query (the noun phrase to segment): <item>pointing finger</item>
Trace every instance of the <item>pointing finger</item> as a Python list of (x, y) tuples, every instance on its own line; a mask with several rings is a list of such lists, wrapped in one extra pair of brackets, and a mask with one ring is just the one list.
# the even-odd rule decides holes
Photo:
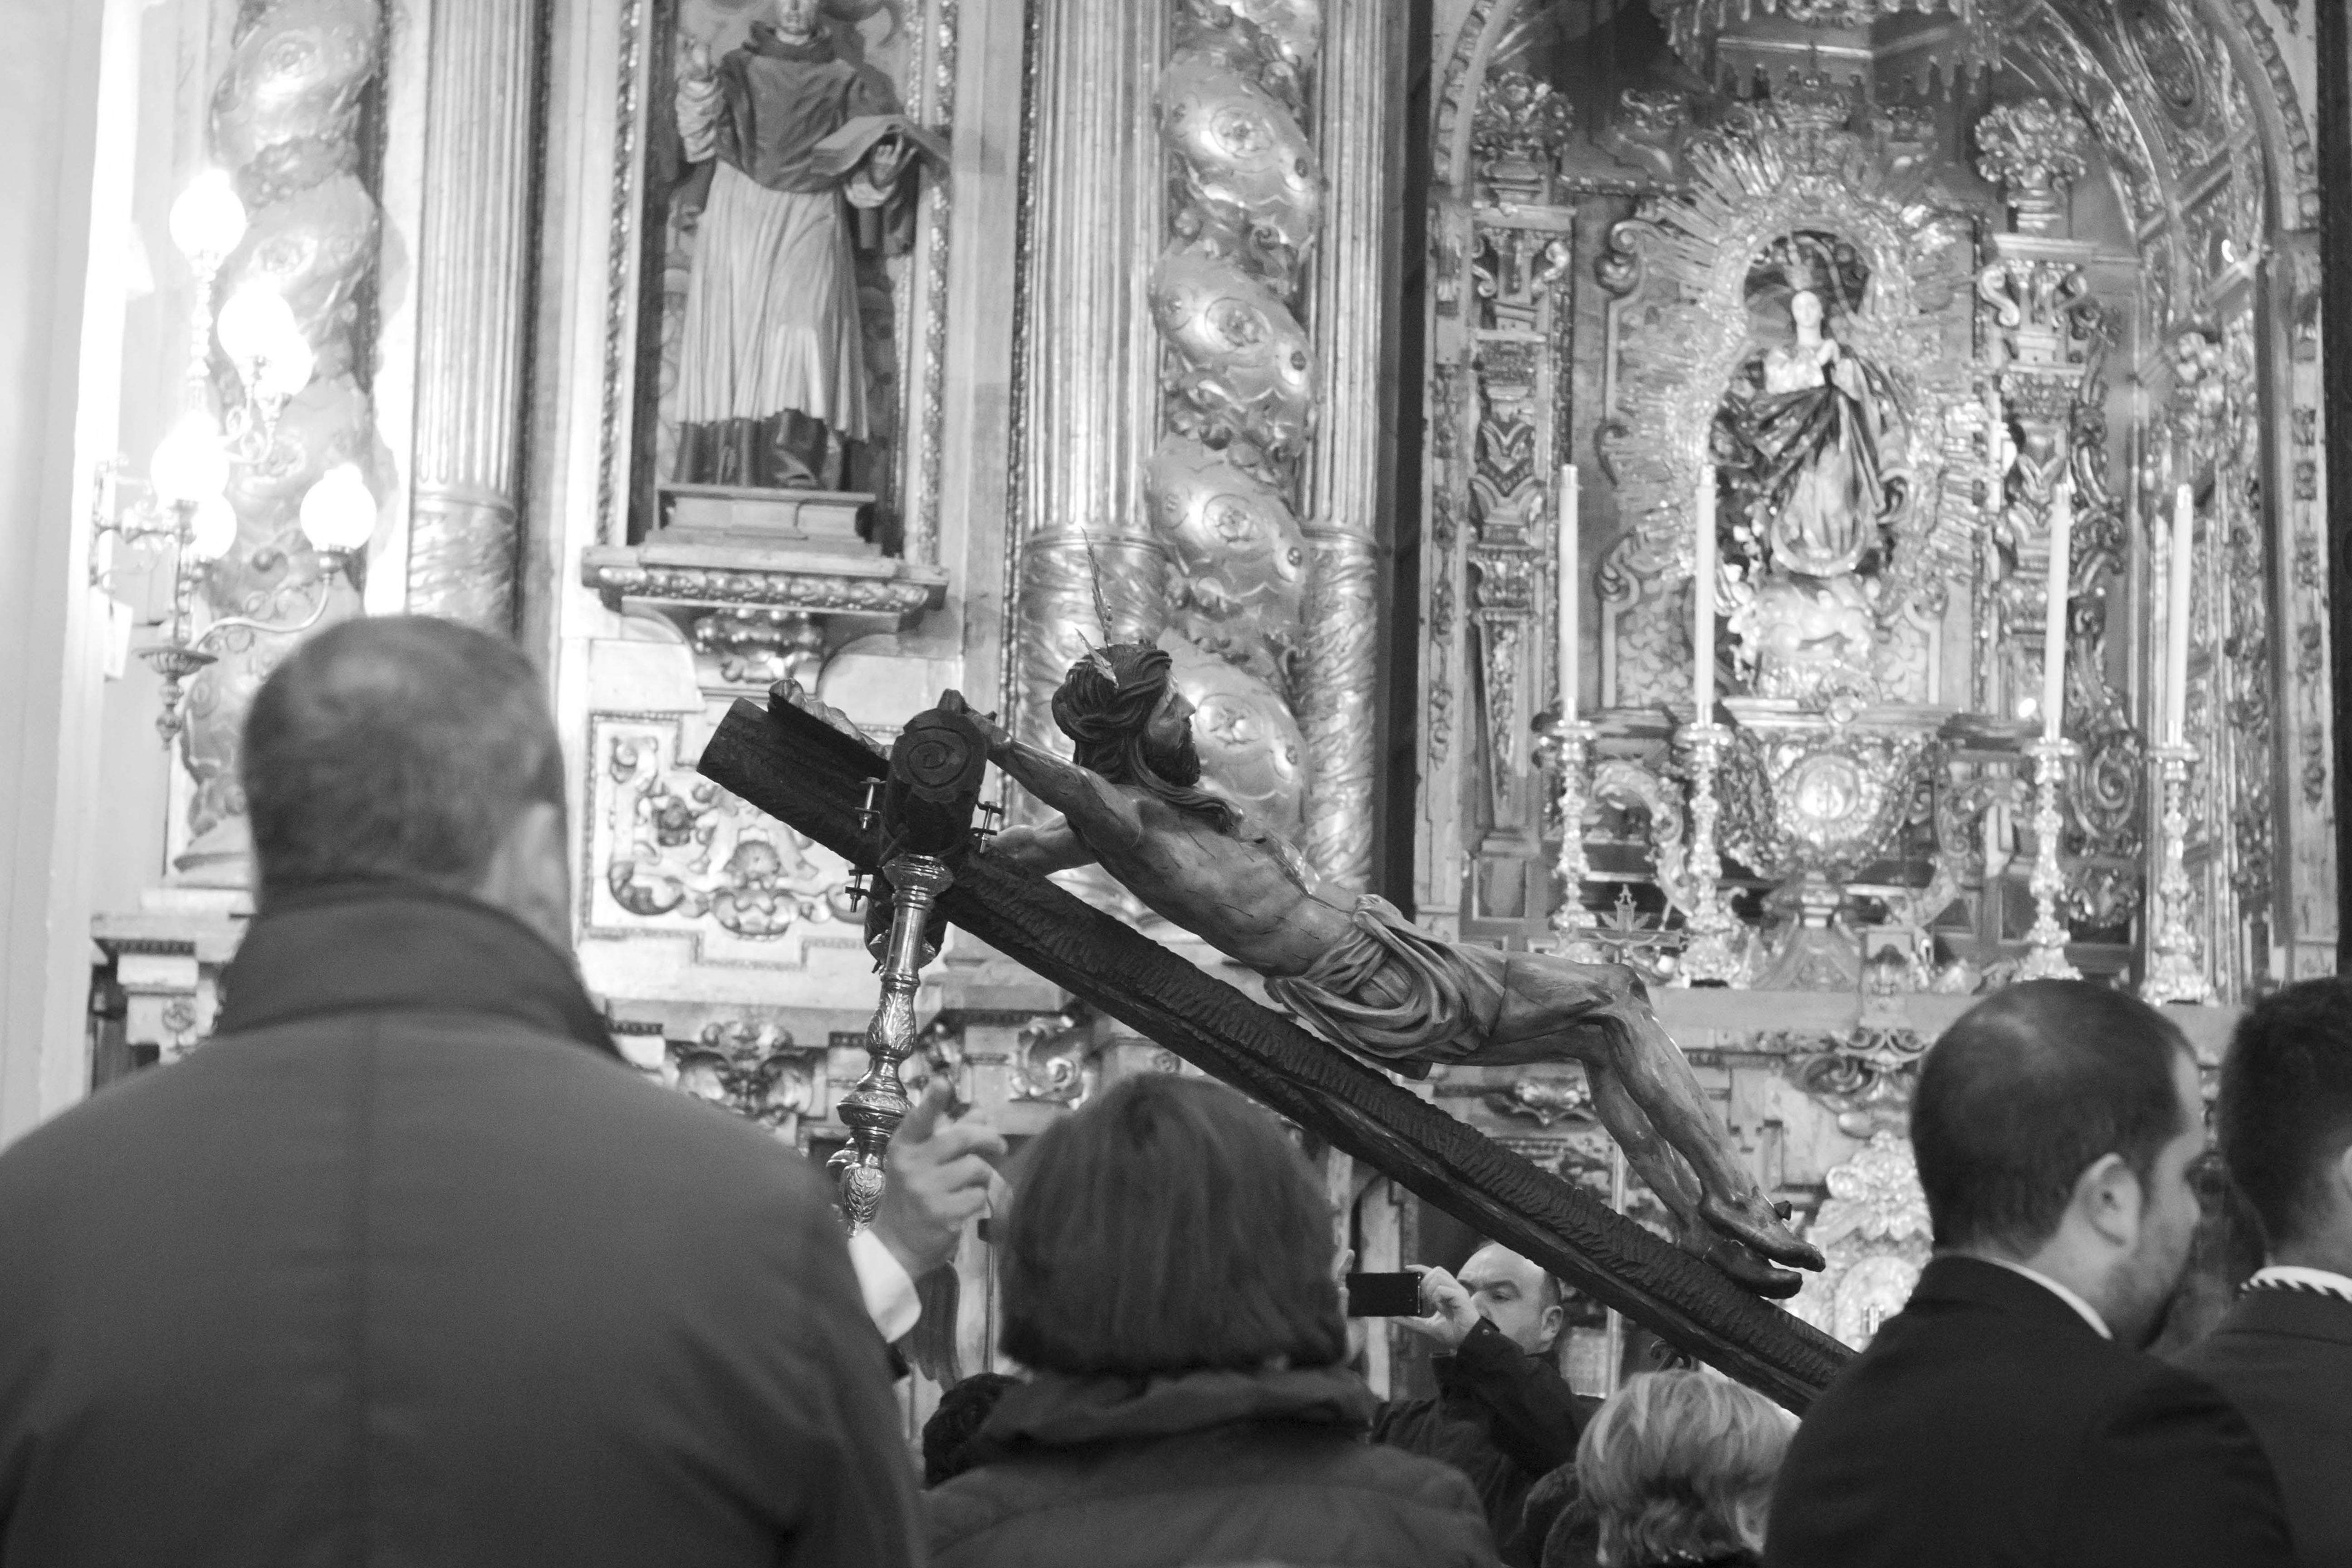
[(894, 1133), (892, 1141), (920, 1144), (930, 1140), (953, 1097), (953, 1086), (945, 1073), (933, 1077), (920, 1099), (908, 1112)]

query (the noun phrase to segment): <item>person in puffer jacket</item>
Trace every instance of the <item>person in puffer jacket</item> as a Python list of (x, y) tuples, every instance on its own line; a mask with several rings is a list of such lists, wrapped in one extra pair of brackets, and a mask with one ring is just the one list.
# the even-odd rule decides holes
[(1377, 1402), (1348, 1368), (1328, 1210), (1311, 1169), (1272, 1117), (1232, 1090), (1198, 1079), (1150, 1074), (1127, 1080), (1039, 1137), (1003, 1234), (1003, 1353), (1032, 1370), (1033, 1380), (1006, 1391), (971, 1446), (976, 1467), (924, 1495), (932, 1568), (1157, 1568), (1218, 1564), (1295, 1568), (1493, 1568), (1494, 1551), (1477, 1496), (1458, 1470), (1364, 1440)]

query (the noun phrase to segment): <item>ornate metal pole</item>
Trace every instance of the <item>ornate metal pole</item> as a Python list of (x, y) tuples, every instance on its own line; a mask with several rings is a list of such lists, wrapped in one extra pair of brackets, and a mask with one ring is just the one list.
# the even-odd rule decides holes
[(1733, 983), (1744, 974), (1744, 965), (1730, 942), (1737, 924), (1719, 894), (1720, 858), (1716, 841), (1717, 808), (1714, 787), (1719, 754), (1729, 737), (1727, 727), (1710, 722), (1693, 722), (1684, 727), (1679, 737), (1688, 757), (1691, 782), (1690, 810), (1691, 836), (1685, 885), (1689, 902), (1685, 911), (1686, 945), (1683, 950), (1674, 984), (1685, 986), (1704, 982)]
[(883, 1156), (888, 1142), (911, 1105), (898, 1070), (919, 1044), (914, 1005), (927, 955), (924, 950), (926, 928), (940, 894), (953, 883), (953, 874), (942, 860), (928, 855), (902, 855), (882, 868), (893, 892), (890, 924), (883, 956), (881, 994), (866, 1033), (869, 1068), (838, 1103), (838, 1113), (851, 1131), (851, 1142), (829, 1162), (840, 1184), (846, 1217), (853, 1233), (873, 1221), (884, 1187)]
[(2026, 748), (2036, 763), (2037, 806), (2034, 818), (2036, 858), (2028, 885), (2036, 900), (2036, 919), (2027, 936), (2032, 947), (2018, 973), (2021, 979), (2080, 979), (2082, 974), (2064, 957), (2068, 931), (2058, 916), (2058, 900), (2066, 885), (2059, 859), (2059, 843), (2063, 823), (2059, 794), (2066, 763), (2077, 753), (2074, 742), (2044, 736)]
[(862, 827), (879, 830), (881, 874), (887, 886), (876, 889), (867, 912), (866, 944), (882, 973), (881, 993), (866, 1035), (869, 1068), (837, 1104), (852, 1140), (828, 1162), (841, 1186), (845, 1213), (853, 1232), (871, 1223), (883, 1193), (886, 1146), (910, 1106), (898, 1068), (919, 1047), (915, 1005), (923, 969), (942, 940), (935, 913), (939, 898), (955, 880), (946, 858), (969, 845), (986, 759), (985, 740), (951, 693), (942, 705), (910, 719), (894, 744), (887, 781), (858, 814)]
[(2211, 1004), (2215, 994), (2199, 957), (2197, 942), (2189, 925), (2189, 880), (2185, 867), (2189, 772), (2197, 752), (2186, 744), (2165, 744), (2152, 749), (2159, 769), (2161, 799), (2159, 862), (2157, 887), (2158, 910), (2140, 994), (2147, 1003)]

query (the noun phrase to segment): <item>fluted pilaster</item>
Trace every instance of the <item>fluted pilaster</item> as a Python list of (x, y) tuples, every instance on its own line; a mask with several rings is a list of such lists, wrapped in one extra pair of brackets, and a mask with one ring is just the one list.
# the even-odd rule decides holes
[(407, 606), (505, 634), (514, 627), (520, 436), (525, 392), (527, 308), (531, 264), (531, 130), (539, 47), (533, 0), (442, 0), (434, 7), (423, 222), (419, 249), (415, 458)]
[(1087, 0), (1041, 0), (1033, 26), (1034, 75), (1024, 179), (1030, 203), (1018, 283), (1028, 300), (1026, 330), (1016, 349), (1022, 383), (1016, 437), (1018, 532), (1012, 684), (1017, 733), (1031, 744), (1066, 750), (1048, 711), (1053, 690), (1090, 644), (1155, 637), (1165, 620), (1165, 560), (1142, 506), (1140, 472), (1157, 426), (1157, 375), (1147, 286), (1159, 228), (1159, 150), (1150, 130), (1150, 88), (1161, 47), (1159, 6)]
[(1297, 706), (1311, 768), (1303, 848), (1322, 875), (1358, 889), (1369, 882), (1372, 849), (1379, 585), (1378, 542), (1380, 510), (1391, 458), (1381, 425), (1382, 324), (1385, 268), (1395, 243), (1386, 192), (1391, 83), (1386, 63), (1385, 7), (1372, 0), (1335, 0), (1325, 12), (1325, 37), (1315, 105), (1316, 140), (1328, 187), (1312, 288), (1315, 383), (1322, 420), (1308, 459), (1305, 531), (1310, 558)]

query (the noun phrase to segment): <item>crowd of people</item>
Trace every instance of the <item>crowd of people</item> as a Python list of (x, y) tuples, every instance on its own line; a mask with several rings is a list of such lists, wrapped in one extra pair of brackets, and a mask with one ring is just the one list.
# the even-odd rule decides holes
[[(2210, 1139), (2197, 1060), (2176, 1026), (2123, 992), (2078, 981), (2014, 984), (1972, 1008), (1927, 1054), (1911, 1117), (1936, 1249), (1910, 1300), (1800, 1418), (1704, 1367), (1635, 1374), (1604, 1402), (1578, 1396), (1557, 1370), (1565, 1305), (1558, 1281), (1500, 1246), (1420, 1275), (1421, 1314), (1402, 1321), (1434, 1351), (1434, 1394), (1382, 1403), (1350, 1368), (1341, 1255), (1321, 1183), (1279, 1122), (1229, 1089), (1179, 1075), (1128, 1078), (1037, 1136), (1010, 1192), (1003, 1141), (930, 1089), (898, 1130), (876, 1221), (845, 1242), (821, 1174), (755, 1128), (647, 1085), (623, 1062), (568, 958), (571, 884), (560, 747), (534, 672), (509, 646), (442, 621), (386, 617), (339, 626), (302, 645), (256, 697), (242, 758), (260, 887), (211, 1043), (177, 1066), (120, 1084), (0, 1152), (0, 1568), (131, 1564), (547, 1564), (1346, 1565), (1349, 1568), (1965, 1565), (2352, 1565), (2352, 979), (2291, 985), (2247, 1011), (2222, 1062)], [(948, 1388), (910, 1456), (891, 1388), (923, 1277), (984, 1212), (1001, 1268), (1001, 1353), (1020, 1369)], [(2267, 1258), (2213, 1331), (2170, 1362), (2147, 1354), (2182, 1279), (2214, 1163), (2258, 1221)]]

